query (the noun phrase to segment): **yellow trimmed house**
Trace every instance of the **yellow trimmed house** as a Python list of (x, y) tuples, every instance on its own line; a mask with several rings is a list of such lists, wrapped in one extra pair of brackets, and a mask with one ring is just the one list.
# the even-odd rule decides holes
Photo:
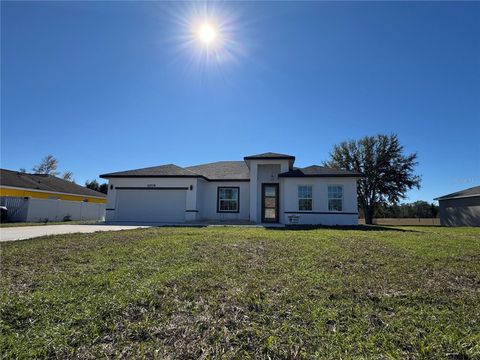
[(0, 193), (1, 205), (7, 207), (10, 221), (61, 221), (67, 218), (73, 220), (103, 220), (107, 195), (51, 175), (23, 173), (4, 169), (0, 169)]

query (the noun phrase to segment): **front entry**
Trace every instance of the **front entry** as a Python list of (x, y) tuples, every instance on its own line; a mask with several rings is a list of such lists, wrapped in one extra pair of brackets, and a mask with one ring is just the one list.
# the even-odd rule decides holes
[(279, 183), (262, 183), (262, 222), (270, 222), (275, 223), (279, 222)]

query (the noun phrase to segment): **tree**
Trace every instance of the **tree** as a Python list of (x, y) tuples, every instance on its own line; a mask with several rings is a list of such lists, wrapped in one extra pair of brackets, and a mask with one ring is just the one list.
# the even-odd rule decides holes
[(58, 166), (58, 160), (52, 155), (47, 155), (47, 156), (43, 158), (41, 162), (33, 167), (32, 170), (35, 174), (46, 174), (55, 176), (59, 174), (57, 170)]
[(69, 171), (65, 171), (62, 175), (62, 177), (63, 179), (68, 181), (75, 182), (75, 180), (73, 178), (73, 172)]
[(431, 204), (425, 201), (416, 201), (410, 205), (413, 211), (412, 212), (412, 217), (421, 218), (427, 218), (434, 217), (432, 213), (432, 209)]
[(108, 192), (108, 184), (106, 183), (104, 183), (99, 186), (99, 190), (98, 191), (102, 193), (107, 194)]
[[(58, 160), (52, 155), (48, 155), (43, 158), (41, 162), (33, 167), (32, 170), (35, 174), (43, 174), (55, 176), (59, 176), (60, 172), (56, 170), (58, 169)], [(65, 171), (62, 175), (63, 179), (68, 181), (75, 182), (73, 178), (73, 172), (69, 171)]]
[(421, 177), (414, 174), (414, 169), (417, 164), (417, 153), (403, 155), (404, 150), (395, 134), (389, 136), (380, 134), (376, 136), (367, 136), (357, 140), (345, 141), (335, 146), (330, 154), (330, 160), (324, 163), (328, 166), (362, 173), (365, 176), (358, 181), (357, 192), (359, 205), (363, 211), (366, 224), (371, 224), (376, 207), (380, 204), (397, 204), (399, 200), (406, 198), (406, 191), (415, 187), (420, 188)]
[(87, 180), (85, 183), (85, 186), (90, 189), (106, 194), (108, 193), (108, 185), (107, 183), (99, 184), (97, 180), (95, 179), (91, 181)]
[(19, 171), (21, 173), (26, 173), (26, 169), (24, 168), (20, 168)]
[(375, 209), (374, 216), (376, 218), (436, 218), (438, 214), (438, 206), (432, 203), (432, 204), (425, 201), (420, 200), (412, 203), (396, 204), (387, 205), (389, 204), (378, 204)]
[(92, 180), (93, 181), (87, 180), (85, 183), (85, 187), (86, 187), (93, 190), (98, 191), (99, 187), (99, 184), (97, 180), (96, 179)]

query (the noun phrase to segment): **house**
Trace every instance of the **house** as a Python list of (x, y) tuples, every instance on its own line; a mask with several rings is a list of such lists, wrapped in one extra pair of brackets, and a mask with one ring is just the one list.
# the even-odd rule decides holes
[(295, 156), (270, 152), (244, 157), (243, 161), (222, 161), (186, 167), (182, 167), (172, 164), (104, 174), (99, 177), (108, 179), (109, 185), (106, 213), (106, 220), (112, 222), (179, 223), (211, 222), (303, 224), (356, 225), (358, 220), (357, 199), (357, 180), (363, 175), (359, 173), (313, 165), (302, 168), (294, 167)]
[(441, 224), (445, 226), (480, 226), (480, 186), (469, 188), (433, 199), (439, 201), (439, 211)]
[(65, 219), (76, 220), (103, 220), (105, 216), (106, 195), (71, 182), (51, 175), (23, 173), (4, 169), (0, 169), (0, 204), (8, 208), (8, 221), (61, 221)]

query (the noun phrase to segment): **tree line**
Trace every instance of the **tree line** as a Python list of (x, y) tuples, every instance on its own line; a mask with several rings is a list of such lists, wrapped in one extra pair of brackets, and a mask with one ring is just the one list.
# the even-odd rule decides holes
[[(375, 207), (374, 214), (373, 218), (437, 218), (439, 214), (439, 207), (433, 203), (428, 203), (430, 202), (420, 200), (411, 203), (397, 204), (379, 204)], [(359, 218), (365, 218), (362, 209), (359, 213)]]

